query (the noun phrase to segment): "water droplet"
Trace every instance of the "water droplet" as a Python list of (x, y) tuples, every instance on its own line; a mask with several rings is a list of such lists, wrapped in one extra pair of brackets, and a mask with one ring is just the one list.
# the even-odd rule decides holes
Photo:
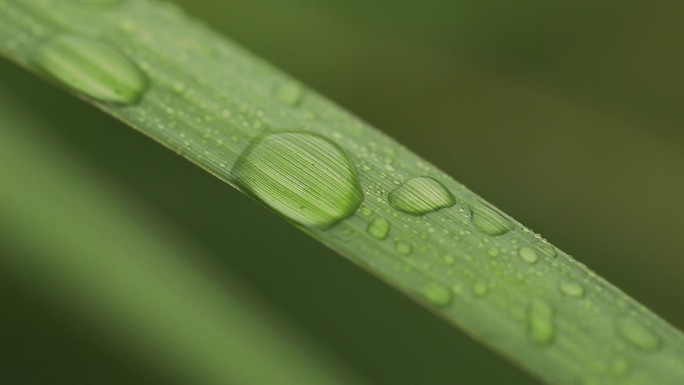
[(529, 264), (535, 264), (538, 260), (538, 256), (536, 252), (533, 248), (527, 247), (523, 247), (519, 248), (518, 253), (519, 257), (525, 262)]
[(175, 82), (172, 87), (174, 92), (179, 95), (185, 94), (187, 87), (183, 82), (177, 81), (179, 82)]
[(565, 295), (572, 297), (582, 297), (584, 294), (584, 290), (583, 286), (578, 283), (574, 281), (564, 281), (559, 284), (559, 290)]
[(275, 90), (275, 97), (283, 103), (291, 106), (295, 106), (299, 104), (303, 97), (304, 93), (304, 89), (301, 83), (291, 80), (292, 81), (287, 81), (278, 85)]
[(611, 365), (611, 370), (614, 376), (619, 377), (623, 377), (631, 370), (629, 362), (623, 359), (619, 358), (613, 361)]
[(384, 218), (378, 217), (373, 220), (367, 227), (367, 232), (377, 239), (384, 239), (388, 236), (390, 228), (390, 222)]
[(403, 212), (414, 215), (420, 215), (428, 213), (444, 208), (450, 207), (455, 204), (455, 200), (452, 194), (438, 181), (430, 177), (417, 177), (409, 180), (391, 192), (388, 197), (389, 202), (392, 207)]
[(554, 311), (552, 307), (544, 301), (538, 300), (534, 300), (530, 305), (528, 311), (528, 330), (530, 339), (536, 344), (547, 345), (551, 343), (555, 334), (554, 319)]
[(544, 242), (539, 242), (541, 243), (537, 243), (537, 247), (545, 254), (550, 257), (553, 258), (557, 256), (557, 252), (555, 247), (552, 245), (548, 243)]
[(514, 225), (500, 213), (495, 209), (483, 203), (477, 203), (470, 205), (472, 212), (472, 216), (471, 220), (476, 229), (488, 235), (496, 236), (504, 234), (510, 231), (514, 228)]
[(395, 247), (396, 251), (403, 255), (410, 255), (412, 252), (412, 247), (410, 244), (399, 241), (395, 243)]
[(658, 349), (661, 344), (661, 339), (652, 331), (648, 327), (629, 317), (621, 317), (616, 320), (616, 328), (619, 335), (627, 342), (631, 345), (643, 351), (652, 351)]
[(484, 297), (489, 293), (489, 289), (486, 283), (481, 282), (476, 282), (473, 286), (472, 288), (472, 292), (474, 296), (479, 297)]
[(50, 40), (39, 49), (35, 57), (36, 64), (51, 76), (66, 85), (92, 98), (105, 102), (124, 104), (132, 104), (138, 102), (147, 88), (147, 78), (137, 66), (115, 48), (103, 42), (89, 38), (75, 35), (61, 35)]
[(422, 286), (419, 293), (422, 297), (430, 303), (435, 306), (442, 307), (447, 306), (451, 302), (452, 296), (451, 291), (446, 287), (441, 284), (435, 282), (431, 282)]
[(75, 0), (81, 3), (105, 6), (110, 6), (118, 4), (122, 2), (124, 0)]
[(233, 168), (232, 173), (237, 182), (254, 196), (290, 219), (301, 224), (326, 229), (354, 214), (364, 198), (354, 168), (344, 151), (334, 143), (324, 137), (312, 134), (295, 132), (284, 132), (266, 135), (256, 139), (240, 157)]

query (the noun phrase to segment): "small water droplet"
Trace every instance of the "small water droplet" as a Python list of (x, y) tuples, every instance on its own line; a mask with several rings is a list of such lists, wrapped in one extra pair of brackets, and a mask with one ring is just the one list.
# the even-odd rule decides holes
[(302, 99), (304, 95), (304, 88), (301, 83), (291, 80), (292, 81), (287, 81), (278, 85), (275, 90), (275, 97), (283, 103), (291, 106), (295, 106), (299, 104)]
[(452, 296), (451, 292), (448, 288), (441, 284), (434, 282), (430, 282), (420, 287), (419, 293), (423, 298), (433, 305), (438, 307), (442, 307), (447, 306), (451, 302)]
[(417, 177), (409, 180), (391, 192), (388, 197), (389, 202), (392, 207), (403, 212), (414, 215), (422, 215), (444, 208), (452, 207), (455, 203), (455, 200), (452, 194), (438, 181), (430, 177)]
[(547, 345), (551, 343), (555, 334), (554, 319), (554, 311), (552, 307), (544, 301), (538, 300), (531, 301), (528, 311), (528, 330), (530, 339), (535, 343), (541, 345)]
[(77, 1), (84, 4), (90, 4), (100, 6), (111, 6), (116, 5), (122, 2), (124, 0), (75, 0)]
[(529, 264), (535, 264), (538, 260), (538, 256), (536, 252), (533, 248), (527, 247), (523, 247), (519, 248), (518, 253), (519, 257), (525, 262)]
[(629, 372), (631, 368), (629, 362), (623, 359), (619, 358), (617, 358), (612, 362), (611, 366), (611, 370), (614, 376), (619, 377), (623, 377)]
[(185, 84), (182, 82), (175, 82), (172, 87), (174, 92), (179, 95), (181, 95), (185, 93), (187, 88)]
[(367, 232), (376, 238), (381, 240), (385, 239), (388, 235), (390, 230), (390, 222), (385, 219), (386, 218), (378, 217), (371, 222), (369, 224), (367, 228)]
[(510, 231), (514, 228), (514, 225), (500, 213), (495, 209), (483, 203), (478, 202), (470, 205), (472, 212), (472, 216), (471, 220), (476, 229), (488, 235), (497, 236), (504, 234)]
[(652, 351), (658, 349), (661, 345), (661, 340), (659, 336), (654, 333), (651, 329), (630, 317), (623, 316), (617, 319), (616, 322), (616, 328), (619, 335), (628, 343), (634, 347), (644, 351)]
[(550, 257), (553, 258), (557, 256), (557, 252), (555, 247), (552, 245), (546, 242), (539, 242), (541, 243), (537, 243), (537, 247), (545, 254)]
[(410, 244), (399, 241), (395, 243), (395, 247), (396, 251), (403, 255), (409, 256), (412, 252), (412, 247)]
[(105, 102), (121, 104), (132, 104), (138, 102), (146, 90), (148, 85), (147, 78), (137, 66), (115, 48), (101, 41), (81, 36), (68, 34), (55, 37), (39, 48), (34, 59), (36, 64), (49, 75), (64, 84), (92, 98)]
[(489, 289), (487, 284), (483, 282), (477, 282), (473, 285), (472, 290), (472, 292), (475, 297), (484, 297), (489, 293)]
[(583, 286), (578, 283), (574, 281), (564, 281), (559, 284), (559, 288), (562, 293), (567, 296), (572, 297), (582, 297), (584, 294), (584, 290)]
[(284, 132), (262, 136), (256, 139), (240, 157), (233, 168), (232, 173), (237, 183), (267, 205), (294, 221), (304, 225), (327, 229), (344, 219), (354, 214), (364, 198), (353, 166), (344, 151), (331, 141), (319, 135), (297, 132)]

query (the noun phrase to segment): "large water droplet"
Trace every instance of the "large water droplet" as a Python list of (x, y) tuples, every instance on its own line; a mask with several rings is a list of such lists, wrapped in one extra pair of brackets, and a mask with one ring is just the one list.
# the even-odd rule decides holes
[(367, 232), (377, 239), (384, 239), (388, 236), (390, 228), (390, 222), (384, 218), (378, 217), (369, 224), (367, 228)]
[(431, 282), (422, 286), (419, 291), (419, 294), (430, 303), (435, 306), (442, 307), (446, 306), (451, 302), (452, 296), (451, 291), (445, 286), (441, 284), (435, 282)]
[(389, 202), (392, 207), (403, 212), (414, 215), (420, 215), (428, 213), (444, 208), (450, 207), (455, 204), (455, 200), (452, 194), (438, 181), (430, 177), (417, 177), (409, 180), (391, 192), (388, 197)]
[(616, 328), (619, 335), (627, 342), (631, 345), (643, 351), (650, 351), (658, 349), (661, 344), (661, 338), (648, 328), (648, 327), (629, 317), (621, 317), (616, 320)]
[(514, 227), (513, 223), (511, 222), (495, 209), (483, 203), (478, 202), (470, 205), (472, 212), (472, 216), (471, 220), (476, 229), (488, 235), (496, 236), (504, 234), (512, 230)]
[(541, 345), (547, 345), (551, 343), (555, 334), (554, 319), (554, 311), (552, 307), (544, 301), (538, 300), (531, 301), (528, 311), (528, 330), (530, 339), (535, 343)]
[(266, 135), (256, 139), (237, 161), (231, 173), (238, 183), (258, 199), (294, 221), (304, 225), (327, 229), (344, 219), (354, 214), (364, 198), (355, 171), (349, 159), (342, 149), (328, 139), (314, 134), (295, 132), (286, 132)]
[(36, 64), (52, 77), (64, 84), (92, 98), (105, 102), (123, 104), (132, 104), (138, 102), (147, 88), (147, 78), (137, 66), (115, 48), (98, 40), (76, 35), (61, 35), (50, 40), (39, 48), (34, 59)]

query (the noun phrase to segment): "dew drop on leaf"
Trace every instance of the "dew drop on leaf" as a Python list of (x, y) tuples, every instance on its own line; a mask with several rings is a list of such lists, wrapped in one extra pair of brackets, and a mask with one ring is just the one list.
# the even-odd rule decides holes
[(431, 304), (438, 307), (442, 307), (447, 306), (451, 302), (452, 296), (451, 291), (445, 286), (441, 284), (434, 282), (430, 282), (420, 287), (419, 293), (423, 298)]
[(267, 135), (257, 138), (238, 159), (232, 171), (232, 175), (239, 186), (266, 204), (290, 219), (302, 225), (327, 229), (355, 213), (364, 198), (353, 166), (345, 152), (333, 142), (321, 136), (302, 132), (281, 132)]
[(148, 87), (148, 81), (143, 72), (128, 58), (111, 45), (95, 39), (71, 34), (66, 34), (52, 38), (39, 48), (34, 57), (35, 64), (53, 78), (71, 88), (87, 96), (107, 103), (124, 104), (133, 104), (139, 101)]
[(622, 339), (632, 346), (640, 350), (647, 351), (652, 351), (658, 349), (661, 345), (661, 338), (649, 328), (630, 317), (624, 316), (617, 319), (615, 323), (616, 329)]
[(538, 255), (536, 251), (532, 248), (528, 247), (522, 247), (518, 249), (518, 254), (521, 259), (525, 262), (529, 264), (535, 264), (538, 260)]
[(398, 241), (395, 245), (395, 250), (401, 254), (407, 256), (411, 254), (412, 252), (412, 246), (409, 244), (404, 242)]
[(569, 280), (567, 281), (562, 281), (559, 285), (559, 290), (565, 295), (571, 297), (582, 297), (584, 294), (584, 290), (583, 286), (578, 283), (574, 281)]
[(391, 226), (389, 221), (382, 217), (378, 217), (373, 220), (369, 224), (367, 228), (367, 232), (377, 239), (384, 239), (388, 236)]
[(430, 177), (417, 177), (409, 180), (398, 187), (389, 194), (388, 199), (391, 206), (396, 209), (403, 212), (414, 215), (422, 215), (444, 208), (452, 207), (455, 203), (455, 199), (443, 184)]
[(280, 84), (275, 88), (275, 95), (278, 100), (283, 103), (290, 106), (297, 106), (301, 101), (304, 95), (304, 88), (301, 83), (291, 80), (292, 81), (287, 81)]
[(530, 339), (535, 343), (541, 345), (547, 345), (551, 343), (555, 334), (554, 317), (554, 309), (547, 303), (540, 300), (535, 300), (530, 303), (528, 310), (528, 331)]
[(514, 227), (513, 223), (511, 222), (495, 209), (483, 203), (478, 202), (470, 205), (472, 212), (472, 216), (471, 220), (475, 228), (481, 232), (488, 235), (495, 236), (501, 235), (511, 231)]

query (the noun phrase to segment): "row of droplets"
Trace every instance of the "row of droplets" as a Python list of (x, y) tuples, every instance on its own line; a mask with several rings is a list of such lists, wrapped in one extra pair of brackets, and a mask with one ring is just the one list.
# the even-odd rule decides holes
[[(308, 226), (327, 229), (355, 213), (364, 199), (355, 170), (348, 157), (340, 147), (325, 137), (305, 132), (279, 132), (257, 137), (232, 168), (232, 176), (239, 185), (255, 197), (295, 222)], [(51, 39), (37, 51), (34, 60), (38, 67), (58, 81), (83, 94), (103, 102), (124, 105), (134, 104), (141, 100), (149, 85), (148, 77), (132, 61), (111, 45), (89, 37), (67, 34)], [(408, 180), (388, 194), (388, 203), (395, 209), (411, 215), (424, 215), (456, 204), (454, 197), (443, 184), (431, 177), (419, 176)], [(544, 301), (536, 300), (530, 303), (528, 311), (528, 329), (531, 340), (539, 344), (548, 344), (554, 339), (555, 310)], [(477, 230), (490, 236), (498, 236), (513, 230), (514, 224), (495, 209), (483, 203), (471, 204), (471, 222)], [(617, 319), (616, 326), (618, 334), (631, 345), (644, 351), (655, 350), (662, 344), (660, 338), (648, 328), (628, 317)], [(459, 293), (464, 289), (456, 285), (451, 290), (438, 283), (427, 283), (420, 291), (422, 296), (435, 306), (446, 306), (452, 301), (452, 292)], [(303, 98), (303, 88), (298, 82), (288, 81), (275, 89), (275, 97), (286, 105), (297, 106)], [(367, 232), (376, 239), (383, 240), (388, 237), (391, 225), (387, 219), (378, 216), (367, 226)], [(578, 282), (566, 281), (559, 284), (560, 291), (568, 297), (583, 297), (584, 289)], [(534, 264), (539, 260), (538, 250), (524, 245), (518, 249), (518, 255), (525, 263)], [(488, 286), (481, 283), (475, 283), (472, 288), (473, 296), (480, 297), (487, 296)], [(398, 241), (395, 246), (397, 252), (406, 256), (412, 254), (412, 245)], [(182, 93), (185, 86), (177, 85), (173, 90)]]

